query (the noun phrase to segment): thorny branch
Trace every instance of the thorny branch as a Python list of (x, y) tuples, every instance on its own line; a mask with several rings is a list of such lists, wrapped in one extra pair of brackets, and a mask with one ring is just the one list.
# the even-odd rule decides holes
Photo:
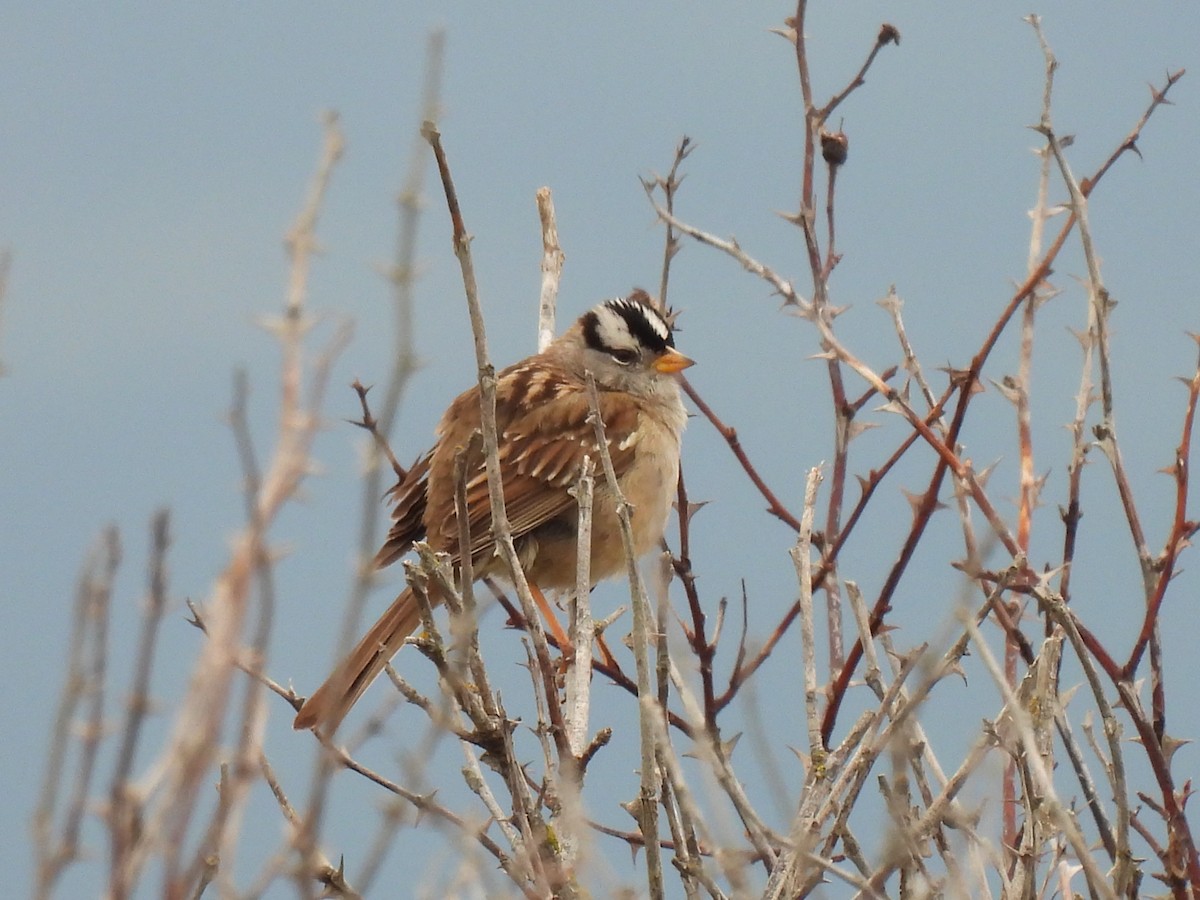
[[(634, 674), (623, 669), (585, 602), (574, 607), (571, 649), (544, 632), (512, 543), (499, 480), (494, 387), (465, 220), (435, 125), (422, 131), (439, 167), (475, 338), (493, 522), (518, 598), (500, 597), (512, 623), (525, 630), (532, 691), (510, 717), (482, 657), (469, 558), (459, 575), (422, 545), (408, 570), (426, 630), (411, 640), (436, 675), (436, 693), (425, 695), (393, 670), (395, 697), (425, 714), (430, 735), (449, 736), (462, 749), (466, 812), (407, 774), (403, 783), (325, 741), (310, 806), (299, 811), (265, 755), (266, 688), (294, 706), (298, 697), (264, 673), (275, 595), (267, 528), (301, 483), (333, 348), (317, 360), (306, 398), (305, 297), (318, 213), (341, 142), (332, 123), (324, 162), (287, 245), (294, 256), (284, 315), (273, 327), (282, 343), (280, 445), (261, 469), (251, 440), (244, 381), (238, 381), (232, 418), (246, 485), (246, 523), (215, 597), (191, 605), (206, 648), (160, 769), (137, 781), (132, 766), (149, 700), (155, 639), (166, 596), (167, 515), (156, 518), (143, 635), (107, 802), (114, 896), (136, 888), (153, 853), (161, 853), (165, 895), (235, 892), (233, 859), (252, 780), (264, 779), (290, 832), (252, 884), (256, 894), (292, 871), (301, 896), (366, 892), (405, 812), (440, 829), (461, 849), (463, 892), (491, 893), (486, 867), (503, 889), (528, 897), (585, 895), (594, 863), (593, 832), (642, 851), (649, 896), (665, 896), (668, 853), (686, 897), (807, 896), (832, 877), (870, 898), (927, 891), (970, 896), (984, 883), (1007, 896), (1137, 896), (1147, 871), (1136, 853), (1150, 851), (1174, 897), (1200, 897), (1200, 862), (1185, 811), (1191, 787), (1171, 769), (1181, 739), (1168, 734), (1161, 627), (1168, 612), (1167, 591), (1198, 525), (1187, 509), (1192, 436), (1200, 392), (1200, 362), (1189, 379), (1173, 464), (1174, 499), (1161, 552), (1152, 553), (1114, 422), (1113, 304), (1104, 287), (1086, 202), (1115, 161), (1137, 147), (1143, 128), (1184, 72), (1171, 72), (1133, 129), (1090, 177), (1075, 179), (1049, 113), (1055, 62), (1034, 19), (1046, 58), (1040, 182), (1026, 278), (999, 311), (968, 363), (937, 393), (906, 333), (895, 291), (884, 302), (900, 342), (903, 365), (876, 368), (838, 334), (833, 280), (842, 261), (838, 236), (856, 227), (837, 206), (849, 141), (830, 116), (847, 113), (883, 47), (900, 42), (896, 27), (884, 23), (851, 81), (816, 105), (801, 1), (781, 32), (793, 43), (805, 116), (798, 210), (785, 217), (800, 229), (812, 297), (738, 244), (685, 223), (676, 206), (691, 141), (681, 140), (667, 175), (642, 181), (666, 229), (659, 294), (664, 306), (682, 235), (717, 249), (763, 281), (815, 329), (831, 387), (833, 447), (818, 526), (816, 474), (797, 517), (766, 482), (737, 430), (684, 381), (689, 400), (720, 435), (772, 517), (795, 532), (799, 596), (756, 648), (748, 644), (744, 595), (742, 632), (724, 643), (727, 603), (709, 603), (697, 575), (710, 561), (693, 558), (697, 529), (715, 527), (679, 477), (677, 547), (654, 585), (655, 612), (631, 559)], [(63, 868), (75, 861), (103, 725), (107, 606), (118, 554), (114, 530), (80, 592), (68, 674), (37, 818), (39, 896), (48, 896)], [(1034, 467), (1032, 362), (1037, 308), (1052, 298), (1051, 268), (1072, 236), (1083, 246), (1090, 303), (1069, 465), (1060, 565), (1038, 572), (1030, 561), (1040, 550), (1033, 514), (1044, 486)], [(788, 661), (804, 691), (802, 782), (783, 831), (761, 814), (734, 761), (737, 739), (721, 735), (751, 678), (781, 652), (794, 620), (801, 620), (800, 661)], [(1102, 642), (1068, 594), (1081, 531), (1084, 461), (1093, 446), (1105, 454), (1139, 560), (1146, 598), (1127, 653)], [(911, 650), (897, 650), (899, 593), (950, 480), (961, 525), (963, 556), (946, 562), (965, 578), (957, 631)], [(635, 832), (595, 824), (585, 814), (584, 780), (599, 749), (621, 743), (621, 727), (588, 735), (588, 695), (595, 675), (637, 701), (639, 743)], [(1014, 404), (1020, 481), (1014, 520), (959, 444), (998, 345), (1015, 321), (1022, 331), (1016, 377), (991, 381)], [(417, 358), (409, 336), (421, 157), (416, 153), (400, 206), (404, 222), (392, 274), (401, 344), (378, 421), (355, 382), (373, 458), (404, 472), (387, 445), (390, 426)], [(892, 528), (897, 556), (870, 595), (850, 573), (851, 553), (889, 475), (917, 444), (934, 450), (925, 487), (912, 498), (912, 518)], [(342, 768), (391, 796), (366, 864), (351, 877), (320, 848), (325, 794)], [(943, 684), (959, 680), (967, 652), (985, 667), (992, 691), (987, 719), (957, 766), (946, 766), (936, 721)], [(539, 343), (551, 336), (563, 257), (548, 191), (539, 195), (544, 250)], [(996, 809), (966, 809), (966, 786), (987, 777), (990, 762), (1011, 767), (1001, 845), (980, 821)], [(878, 461), (865, 467), (853, 453), (864, 408), (878, 399), (905, 424)], [(1079, 746), (1057, 678), (1060, 654), (1070, 654), (1084, 681), (1103, 733), (1082, 724), (1091, 757)], [(358, 596), (369, 591), (378, 482), (366, 481)], [(879, 783), (886, 843), (874, 856), (860, 834), (871, 776)], [(1065, 220), (1048, 245), (1043, 238), (1051, 160), (1068, 195)], [(249, 674), (234, 738), (215, 765), (235, 668)], [(837, 724), (861, 663), (870, 698), (848, 728)], [(815, 594), (824, 591), (830, 675), (820, 681)], [(1140, 790), (1122, 731), (1130, 723), (1155, 791)], [(77, 747), (79, 776), (64, 805), (59, 796), (68, 751)], [(525, 761), (521, 720), (529, 723), (544, 772)], [(198, 785), (215, 779), (217, 792), (207, 819), (197, 809)], [(1075, 779), (1091, 817), (1076, 816), (1062, 772)], [(1099, 387), (1096, 444), (1087, 438), (1094, 368)], [(1148, 709), (1135, 681), (1148, 654), (1152, 682)], [(1024, 632), (1034, 609), (1046, 626), (1040, 648)], [(853, 613), (855, 640), (842, 647), (843, 596)], [(676, 611), (666, 582), (678, 576), (688, 608)], [(436, 64), (423, 118), (436, 121)], [(444, 600), (451, 625), (443, 632), (431, 598)], [(366, 722), (363, 741), (382, 734), (382, 714)], [(847, 507), (847, 486), (858, 465), (859, 499)], [(582, 530), (591, 487), (579, 483)], [(587, 665), (593, 624), (600, 656)], [(845, 383), (856, 374), (864, 383), (856, 398)], [(580, 570), (579, 600), (586, 601), (588, 573)], [(168, 834), (167, 846), (151, 846), (146, 835)], [(246, 597), (254, 589), (258, 619), (250, 618)], [(993, 636), (1003, 637), (1006, 655), (996, 658)], [(1058, 744), (1071, 765), (1055, 767)], [(1099, 760), (1099, 784), (1087, 759)]]

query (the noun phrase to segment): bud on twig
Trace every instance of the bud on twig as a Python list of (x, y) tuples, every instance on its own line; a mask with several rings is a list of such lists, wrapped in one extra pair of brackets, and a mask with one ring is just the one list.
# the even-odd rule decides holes
[(900, 32), (895, 26), (889, 23), (883, 23), (877, 37), (877, 43), (882, 46), (890, 43), (899, 45), (900, 41)]
[(836, 167), (845, 163), (848, 153), (848, 139), (843, 131), (829, 132), (822, 129), (820, 137), (822, 156), (827, 164)]

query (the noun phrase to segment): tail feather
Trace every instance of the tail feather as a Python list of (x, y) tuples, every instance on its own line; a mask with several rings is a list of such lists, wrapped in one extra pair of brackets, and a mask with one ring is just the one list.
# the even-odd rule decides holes
[(321, 686), (304, 703), (295, 718), (293, 726), (296, 730), (315, 729), (331, 737), (346, 715), (403, 644), (406, 638), (416, 630), (420, 623), (419, 609), (411, 590), (406, 589), (395, 600)]

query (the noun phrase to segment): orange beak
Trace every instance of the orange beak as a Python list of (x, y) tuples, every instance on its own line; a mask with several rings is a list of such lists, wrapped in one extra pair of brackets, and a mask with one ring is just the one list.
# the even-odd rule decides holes
[(671, 374), (679, 372), (695, 364), (695, 361), (671, 348), (668, 348), (653, 364), (653, 368), (660, 373)]

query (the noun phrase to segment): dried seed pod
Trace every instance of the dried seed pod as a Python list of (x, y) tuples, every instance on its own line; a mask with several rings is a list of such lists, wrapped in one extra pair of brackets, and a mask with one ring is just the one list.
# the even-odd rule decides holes
[(839, 166), (845, 163), (848, 153), (848, 137), (841, 131), (831, 132), (821, 129), (820, 138), (822, 156), (826, 163), (832, 166)]

